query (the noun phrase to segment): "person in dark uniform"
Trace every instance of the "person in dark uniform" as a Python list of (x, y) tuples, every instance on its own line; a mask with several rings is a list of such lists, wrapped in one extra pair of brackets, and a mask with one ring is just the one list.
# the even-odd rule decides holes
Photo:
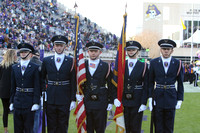
[[(158, 44), (160, 47), (161, 57), (156, 58), (150, 61), (149, 76), (149, 107), (151, 112), (153, 110), (153, 117), (155, 125), (155, 132), (158, 133), (173, 133), (174, 127), (174, 123), (175, 113), (176, 109), (180, 109), (183, 99), (184, 92), (183, 81), (183, 70), (181, 61), (178, 60), (171, 57), (172, 51), (173, 53), (173, 48), (176, 47), (176, 43), (172, 40), (168, 39), (163, 39), (158, 42)], [(175, 84), (177, 80), (177, 88), (176, 90)]]
[[(86, 72), (86, 82), (84, 86), (83, 92), (84, 96), (84, 103), (86, 111), (86, 127), (87, 133), (94, 133), (95, 130), (96, 132), (97, 133), (104, 133), (106, 128), (107, 118), (107, 111), (110, 111), (112, 108), (112, 100), (113, 102), (111, 95), (112, 91), (111, 78), (112, 77), (110, 65), (100, 59), (99, 60), (99, 56), (102, 52), (101, 50), (103, 47), (103, 45), (97, 42), (95, 42), (91, 41), (86, 44), (86, 46), (88, 49), (89, 58), (90, 59), (85, 62)], [(81, 102), (81, 96), (77, 95), (77, 100)], [(106, 87), (106, 83), (107, 85), (109, 87)]]
[(66, 46), (68, 42), (68, 40), (65, 36), (57, 35), (50, 40), (53, 42), (55, 51), (55, 55), (47, 57), (43, 59), (42, 67), (42, 71), (43, 87), (44, 89), (46, 87), (45, 82), (46, 79), (47, 86), (46, 90), (47, 94), (47, 125), (48, 133), (68, 133), (69, 115), (71, 110), (75, 108), (76, 104), (75, 102), (76, 98), (75, 96), (76, 94), (76, 76), (74, 66), (74, 61), (72, 57), (67, 56), (63, 53)]
[(21, 58), (20, 63), (13, 65), (12, 69), (11, 82), (11, 87), (10, 110), (14, 110), (14, 132), (17, 133), (23, 133), (21, 132), (28, 133), (33, 133), (34, 116), (34, 112), (39, 109), (40, 95), (40, 89), (39, 74), (38, 65), (34, 64), (35, 63), (30, 62), (30, 59), (34, 50), (33, 46), (27, 43), (22, 43), (17, 46), (20, 51), (20, 56)]
[[(126, 41), (126, 45), (127, 55), (130, 57), (126, 60), (125, 67), (124, 84), (124, 88), (123, 93), (122, 102), (124, 109), (124, 116), (126, 133), (141, 133), (142, 119), (143, 115), (143, 111), (146, 110), (147, 97), (148, 87), (148, 68), (146, 63), (143, 63), (138, 60), (137, 57), (138, 54), (141, 49), (141, 45), (139, 42), (135, 41), (128, 41), (127, 43)], [(119, 105), (115, 105), (116, 107)]]
[(4, 54), (3, 59), (0, 66), (0, 97), (2, 101), (3, 107), (3, 124), (5, 133), (8, 133), (8, 119), (10, 99), (11, 82), (11, 75), (12, 65), (16, 63), (17, 59), (17, 55), (16, 50), (12, 49), (8, 49), (6, 53)]

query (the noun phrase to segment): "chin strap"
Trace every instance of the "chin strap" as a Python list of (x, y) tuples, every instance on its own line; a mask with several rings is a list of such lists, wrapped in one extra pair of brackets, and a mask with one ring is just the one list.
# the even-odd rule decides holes
[(138, 52), (138, 49), (137, 52), (133, 55), (131, 56), (129, 55), (131, 58), (135, 56)]
[(29, 55), (31, 52), (29, 52), (25, 57), (21, 57), (22, 59), (26, 59)]

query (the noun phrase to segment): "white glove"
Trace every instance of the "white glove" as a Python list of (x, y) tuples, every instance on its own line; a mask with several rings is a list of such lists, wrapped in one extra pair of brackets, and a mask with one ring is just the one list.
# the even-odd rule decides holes
[(114, 98), (114, 104), (116, 107), (120, 107), (121, 106), (121, 102), (116, 98), (115, 100)]
[(152, 111), (153, 110), (152, 99), (153, 98), (149, 98), (149, 110)]
[(143, 104), (142, 104), (139, 109), (138, 112), (138, 113), (146, 110), (147, 107)]
[(78, 102), (82, 101), (83, 97), (83, 95), (76, 94), (76, 98)]
[(70, 105), (70, 111), (74, 109), (76, 105), (76, 102), (74, 101), (72, 101)]
[(13, 111), (14, 110), (13, 103), (11, 103), (9, 107), (10, 111)]
[(182, 101), (180, 100), (177, 101), (176, 109), (180, 109), (181, 107)]
[(111, 111), (112, 109), (113, 104), (112, 106), (112, 104), (108, 104), (107, 111)]
[(35, 111), (39, 109), (39, 105), (38, 104), (34, 104), (31, 109), (31, 111)]

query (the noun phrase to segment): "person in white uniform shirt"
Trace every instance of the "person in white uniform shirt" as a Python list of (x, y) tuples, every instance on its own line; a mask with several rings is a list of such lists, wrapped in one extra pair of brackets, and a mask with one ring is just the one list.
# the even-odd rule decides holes
[[(161, 57), (156, 58), (151, 60), (150, 62), (149, 75), (149, 107), (152, 112), (151, 132), (153, 128), (153, 123), (155, 123), (155, 132), (158, 133), (173, 133), (174, 127), (174, 123), (175, 113), (176, 109), (180, 109), (183, 99), (184, 92), (183, 81), (183, 70), (181, 61), (177, 60), (170, 55), (173, 53), (173, 48), (176, 47), (176, 43), (172, 40), (168, 39), (162, 39), (157, 43), (160, 47)], [(177, 88), (175, 85), (176, 81), (177, 83)]]
[[(97, 42), (90, 42), (86, 44), (87, 49), (88, 47), (89, 60), (86, 60), (85, 64), (86, 70), (86, 80), (83, 91), (84, 97), (84, 103), (86, 111), (86, 127), (87, 133), (94, 133), (96, 130), (96, 133), (104, 133), (106, 128), (107, 118), (107, 111), (109, 111), (112, 109), (113, 97), (112, 99), (113, 88), (111, 82), (112, 72), (109, 64), (101, 60), (99, 57), (102, 52), (101, 50), (103, 47), (103, 45)], [(77, 96), (77, 100), (81, 101), (82, 96)]]
[(12, 77), (11, 83), (11, 87), (10, 110), (14, 110), (14, 132), (17, 133), (33, 133), (34, 115), (35, 111), (39, 109), (40, 95), (40, 89), (39, 70), (39, 66), (29, 61), (32, 56), (32, 53), (34, 50), (33, 46), (27, 43), (22, 43), (17, 46), (20, 51), (19, 50), (21, 59), (20, 63), (13, 65), (11, 79)]
[[(122, 102), (124, 109), (124, 116), (126, 133), (141, 133), (142, 119), (143, 115), (143, 111), (146, 110), (147, 97), (148, 87), (148, 68), (147, 64), (142, 62), (137, 59), (138, 54), (141, 49), (141, 45), (139, 42), (135, 41), (129, 41), (127, 42), (126, 43), (126, 48), (127, 54), (129, 58), (126, 61), (125, 65), (124, 86), (123, 93)], [(120, 103), (118, 99), (114, 99), (114, 103), (116, 107), (119, 107), (121, 103)], [(117, 94), (115, 94), (115, 97), (117, 97)]]
[(68, 39), (64, 36), (60, 35), (56, 35), (50, 40), (53, 42), (55, 51), (55, 55), (46, 57), (43, 60), (41, 73), (42, 75), (43, 84), (43, 88), (47, 93), (47, 99), (46, 103), (47, 103), (46, 109), (47, 117), (47, 127), (48, 133), (68, 133), (69, 115), (71, 110), (75, 108), (76, 92), (76, 76), (74, 66), (74, 59), (64, 54), (64, 49), (65, 49), (68, 42)]

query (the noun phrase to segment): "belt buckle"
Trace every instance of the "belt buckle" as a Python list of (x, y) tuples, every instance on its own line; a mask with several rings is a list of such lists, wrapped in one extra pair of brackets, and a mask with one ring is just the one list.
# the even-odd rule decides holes
[(167, 86), (165, 85), (162, 87), (165, 89), (167, 89)]
[(56, 81), (55, 80), (54, 85), (59, 85), (59, 83), (60, 82)]
[(97, 95), (93, 95), (95, 94), (91, 95), (91, 99), (93, 100), (97, 100)]
[(20, 92), (24, 92), (25, 91), (24, 88), (19, 89), (22, 91)]
[(127, 93), (126, 96), (127, 99), (132, 99), (132, 94), (131, 93)]

